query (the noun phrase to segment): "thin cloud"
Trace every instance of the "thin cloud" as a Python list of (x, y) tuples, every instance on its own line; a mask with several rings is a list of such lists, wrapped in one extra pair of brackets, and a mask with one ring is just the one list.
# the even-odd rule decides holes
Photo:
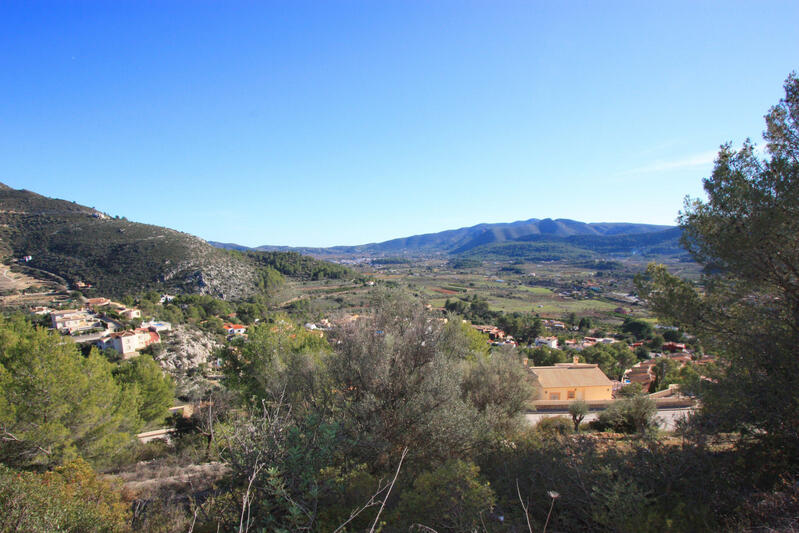
[(656, 173), (673, 170), (705, 166), (713, 163), (717, 155), (717, 151), (709, 151), (677, 159), (667, 160), (659, 160), (647, 165), (622, 172), (621, 175), (639, 174)]

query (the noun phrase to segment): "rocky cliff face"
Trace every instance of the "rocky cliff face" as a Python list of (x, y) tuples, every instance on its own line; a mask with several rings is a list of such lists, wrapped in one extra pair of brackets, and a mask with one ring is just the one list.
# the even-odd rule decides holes
[(168, 371), (182, 370), (186, 371), (204, 364), (214, 363), (214, 352), (223, 346), (212, 335), (186, 325), (177, 325), (172, 331), (164, 335), (162, 343), (164, 350), (156, 359), (162, 367)]

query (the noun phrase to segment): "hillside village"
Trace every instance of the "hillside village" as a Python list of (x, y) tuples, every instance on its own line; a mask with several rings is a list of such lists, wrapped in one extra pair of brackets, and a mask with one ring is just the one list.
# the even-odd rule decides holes
[[(658, 377), (663, 378), (664, 366), (677, 373), (686, 367), (697, 368), (713, 363), (716, 358), (692, 350), (685, 344), (672, 341), (662, 342), (660, 350), (647, 352), (643, 359), (631, 361), (618, 379), (610, 379), (596, 363), (587, 362), (580, 356), (584, 350), (598, 346), (620, 345), (632, 351), (641, 350), (653, 339), (640, 340), (611, 337), (594, 337), (560, 320), (545, 319), (540, 322), (548, 335), (537, 336), (528, 343), (521, 343), (497, 326), (463, 322), (482, 336), (489, 350), (502, 348), (523, 349), (527, 355), (518, 358), (518, 364), (528, 369), (536, 390), (528, 403), (529, 409), (555, 413), (565, 413), (570, 403), (577, 400), (585, 401), (591, 409), (607, 408), (626, 385), (634, 384), (657, 398), (656, 404), (666, 407), (692, 407), (695, 401), (679, 392), (679, 385), (670, 383), (666, 389), (671, 393), (667, 402), (663, 397), (663, 386), (658, 387)], [(31, 314), (49, 317), (51, 328), (83, 345), (92, 344), (101, 350), (114, 350), (123, 359), (130, 359), (162, 341), (162, 337), (172, 331), (172, 324), (155, 316), (144, 317), (140, 309), (117, 302), (105, 297), (82, 298), (83, 307), (57, 310), (42, 306), (30, 307)], [(359, 320), (360, 314), (345, 313), (304, 323), (304, 329), (322, 336), (337, 325), (351, 324)], [(221, 324), (220, 337), (227, 341), (247, 338), (247, 325), (235, 322), (235, 312), (217, 318), (230, 321)], [(556, 362), (552, 365), (537, 365), (531, 352), (542, 347), (563, 354), (569, 361)], [(176, 296), (165, 294), (158, 299), (159, 307), (173, 302)], [(169, 434), (162, 431), (158, 437), (167, 438)], [(215, 359), (212, 367), (217, 367), (221, 362)], [(151, 440), (153, 436), (148, 432), (146, 439)]]

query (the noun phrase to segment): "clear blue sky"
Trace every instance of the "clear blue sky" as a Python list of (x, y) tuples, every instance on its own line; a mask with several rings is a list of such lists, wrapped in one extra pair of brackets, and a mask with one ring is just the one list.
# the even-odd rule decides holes
[(582, 220), (672, 224), (686, 195), (698, 196), (719, 144), (760, 138), (765, 112), (780, 99), (784, 78), (799, 67), (799, 1), (704, 2), (406, 1), (154, 2), (0, 2), (0, 182), (77, 202), (137, 221), (167, 226), (209, 239), (250, 245), (273, 244), (320, 246), (363, 243), (478, 224), (550, 217)]

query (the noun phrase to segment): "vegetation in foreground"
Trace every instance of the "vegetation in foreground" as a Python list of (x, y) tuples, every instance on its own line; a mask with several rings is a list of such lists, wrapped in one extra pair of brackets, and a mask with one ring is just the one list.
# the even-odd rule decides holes
[(579, 419), (585, 410), (574, 404), (571, 415), (527, 428), (520, 418), (531, 389), (517, 359), (501, 349), (490, 353), (456, 320), (444, 321), (427, 313), (420, 301), (398, 291), (380, 294), (368, 316), (340, 325), (323, 338), (283, 317), (252, 327), (249, 338), (231, 344), (223, 354), (225, 379), (189, 419), (181, 421), (170, 445), (158, 444), (129, 449), (128, 463), (146, 457), (167, 463), (219, 465), (213, 477), (134, 494), (122, 491), (85, 465), (101, 469), (131, 443), (127, 435), (148, 416), (140, 399), (152, 374), (132, 367), (116, 368), (94, 351), (85, 357), (72, 346), (16, 317), (0, 323), (0, 418), (3, 466), (0, 470), (0, 530), (145, 531), (408, 531), (538, 530), (561, 531), (734, 531), (762, 528), (791, 531), (799, 527), (797, 499), (799, 376), (795, 351), (799, 335), (796, 248), (799, 193), (799, 79), (792, 75), (786, 82), (786, 97), (767, 115), (768, 160), (759, 160), (748, 142), (739, 152), (724, 146), (706, 186), (709, 200), (689, 203), (681, 219), (686, 247), (706, 269), (700, 286), (680, 279), (653, 265), (637, 283), (658, 314), (693, 333), (722, 359), (722, 373), (696, 387), (703, 403), (699, 416), (678, 431), (679, 439), (665, 439), (653, 430), (651, 403), (634, 392), (594, 424), (626, 434), (587, 432)]

